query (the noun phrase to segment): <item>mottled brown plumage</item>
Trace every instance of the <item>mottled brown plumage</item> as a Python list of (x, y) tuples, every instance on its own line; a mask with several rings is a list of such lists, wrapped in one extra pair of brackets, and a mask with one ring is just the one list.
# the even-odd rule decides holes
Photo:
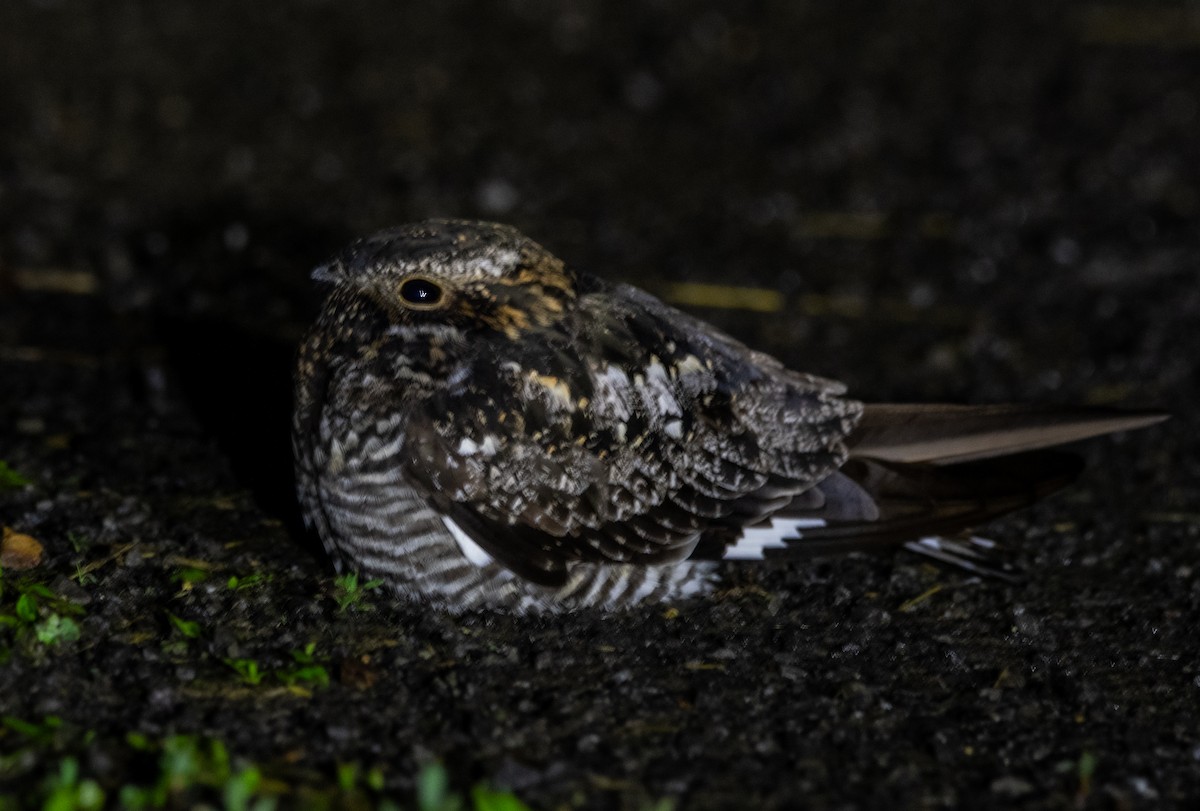
[(710, 590), (716, 560), (877, 547), (948, 533), (1022, 505), (1071, 479), (1075, 466), (1054, 452), (1010, 455), (1067, 440), (1147, 424), (1153, 417), (1001, 407), (867, 406), (846, 398), (839, 383), (793, 371), (631, 286), (615, 286), (575, 271), (511, 227), (444, 219), (405, 226), (358, 241), (313, 276), (333, 286), (319, 320), (301, 346), (293, 440), (305, 516), (340, 562), (388, 581), (400, 594), (456, 610), (487, 605), (521, 611), (593, 606), (614, 607), (693, 596)]

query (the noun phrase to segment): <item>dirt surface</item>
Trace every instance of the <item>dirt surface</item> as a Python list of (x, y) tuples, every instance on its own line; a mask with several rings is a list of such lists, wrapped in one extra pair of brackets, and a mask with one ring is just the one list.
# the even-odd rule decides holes
[[(0, 727), (0, 793), (30, 805), (66, 757), (108, 794), (153, 779), (155, 746), (173, 734), (216, 740), (270, 774), (284, 808), (337, 783), (338, 764), (377, 770), (368, 798), (409, 798), (421, 764), (441, 758), (460, 787), (484, 778), (509, 787), (533, 807), (639, 808), (665, 797), (681, 808), (1192, 808), (1200, 797), (1200, 138), (1200, 17), (1185, 8), (997, 3), (989, 12), (953, 4), (760, 4), (738, 13), (719, 5), (519, 0), (497, 4), (10, 1), (0, 4), (0, 481), (0, 522), (44, 546), (34, 569), (5, 568), (0, 608), (0, 715), (17, 720)], [(307, 271), (350, 236), (426, 216), (475, 216), (511, 222), (574, 264), (680, 297), (679, 282), (712, 282), (780, 290), (782, 301), (751, 312), (720, 296), (694, 311), (798, 368), (844, 379), (863, 400), (1086, 402), (1171, 408), (1170, 424), (1085, 446), (1090, 468), (1070, 492), (986, 529), (1028, 574), (1022, 583), (980, 582), (908, 557), (851, 557), (765, 570), (730, 567), (727, 588), (715, 601), (631, 612), (528, 620), (485, 614), (454, 618), (395, 603), (374, 589), (340, 609), (331, 565), (297, 527), (287, 441), (293, 344), (316, 306)], [(307, 645), (331, 684), (295, 675)]]

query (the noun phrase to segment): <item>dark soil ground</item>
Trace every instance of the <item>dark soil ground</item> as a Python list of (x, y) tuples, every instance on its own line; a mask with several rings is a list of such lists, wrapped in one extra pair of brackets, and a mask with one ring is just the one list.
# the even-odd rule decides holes
[[(758, 3), (736, 13), (718, 4), (514, 0), (499, 4), (6, 0), (0, 8), (0, 460), (6, 463), (0, 521), (45, 546), (36, 569), (4, 572), (0, 632), (0, 795), (36, 808), (65, 760), (109, 795), (159, 779), (158, 748), (173, 735), (222, 743), (237, 763), (257, 763), (281, 805), (409, 799), (422, 764), (441, 758), (457, 787), (490, 779), (537, 808), (639, 808), (669, 798), (680, 808), (1194, 808), (1200, 797), (1200, 285), (1200, 20), (1193, 6)], [(846, 557), (762, 570), (732, 568), (718, 600), (617, 614), (525, 620), (487, 614), (451, 617), (336, 587), (331, 564), (297, 527), (287, 439), (292, 348), (316, 305), (307, 272), (349, 236), (436, 214), (510, 221), (574, 264), (680, 298), (679, 282), (714, 282), (780, 290), (783, 304), (750, 313), (719, 297), (695, 311), (796, 367), (846, 380), (863, 399), (1082, 402), (1170, 408), (1170, 424), (1085, 446), (1090, 467), (1073, 490), (986, 529), (1027, 573), (1023, 583), (984, 582), (907, 557)], [(220, 800), (221, 774), (170, 794), (175, 805)], [(341, 790), (353, 763), (373, 776), (357, 795)]]

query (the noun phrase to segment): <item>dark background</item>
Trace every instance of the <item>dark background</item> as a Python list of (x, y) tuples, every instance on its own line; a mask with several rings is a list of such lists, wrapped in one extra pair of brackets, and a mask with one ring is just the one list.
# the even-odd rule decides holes
[[(0, 520), (44, 544), (44, 563), (25, 575), (86, 606), (80, 640), (50, 649), (1, 635), (0, 714), (63, 726), (45, 741), (0, 728), (0, 788), (26, 798), (69, 755), (106, 790), (153, 779), (153, 764), (126, 744), (127, 733), (213, 737), (276, 777), (284, 801), (333, 786), (337, 763), (380, 768), (388, 796), (406, 798), (421, 764), (441, 757), (458, 785), (496, 780), (537, 807), (631, 807), (670, 797), (682, 808), (822, 807), (1187, 808), (1200, 797), (1200, 507), (1200, 376), (1200, 11), (1175, 5), (752, 2), (737, 11), (705, 3), (553, 1), (401, 3), (6, 0), (0, 7), (0, 458), (33, 482), (0, 494)], [(852, 557), (766, 571), (735, 569), (716, 601), (616, 614), (526, 620), (479, 614), (454, 619), (371, 595), (366, 610), (338, 612), (331, 565), (296, 527), (287, 439), (292, 348), (316, 306), (307, 271), (352, 236), (431, 215), (509, 221), (575, 265), (673, 297), (686, 281), (780, 290), (783, 305), (752, 313), (719, 294), (696, 312), (793, 366), (846, 381), (863, 400), (1034, 401), (1168, 407), (1170, 424), (1085, 446), (1090, 468), (1075, 489), (987, 529), (1028, 574), (1020, 585), (978, 581), (906, 557)], [(306, 697), (270, 681), (247, 688), (222, 659), (249, 658), (277, 670), (310, 641), (334, 683)], [(167, 614), (200, 623), (199, 637), (183, 639)], [(178, 573), (202, 564), (211, 578), (187, 588)], [(226, 579), (257, 574), (266, 582), (231, 590)]]

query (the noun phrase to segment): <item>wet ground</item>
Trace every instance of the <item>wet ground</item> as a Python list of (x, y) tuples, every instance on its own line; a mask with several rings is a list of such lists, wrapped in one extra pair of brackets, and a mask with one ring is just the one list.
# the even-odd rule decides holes
[[(1200, 17), (1187, 7), (1014, 4), (967, 10), (956, 4), (759, 4), (741, 13), (700, 3), (448, 2), (406, 9), (395, 3), (71, 2), (11, 0), (0, 7), (0, 522), (45, 547), (35, 569), (4, 572), (0, 632), (0, 792), (34, 807), (66, 757), (113, 799), (122, 786), (153, 783), (158, 746), (174, 734), (221, 742), (236, 760), (258, 763), (283, 806), (334, 795), (349, 763), (374, 774), (358, 799), (409, 798), (421, 764), (441, 758), (458, 787), (483, 779), (509, 787), (534, 807), (638, 808), (669, 798), (680, 808), (857, 807), (1191, 808), (1200, 796), (1200, 227)], [(451, 618), (336, 585), (330, 564), (296, 526), (287, 438), (293, 344), (316, 306), (307, 271), (349, 236), (436, 214), (510, 221), (574, 264), (693, 303), (696, 312), (797, 367), (846, 380), (863, 399), (1082, 402), (1171, 408), (1170, 424), (1084, 447), (1091, 468), (1072, 491), (987, 529), (1028, 574), (1023, 583), (982, 582), (905, 557), (850, 557), (770, 570), (732, 569), (719, 600), (625, 613), (523, 620), (485, 614)], [(694, 290), (694, 281), (770, 289), (780, 297)]]

